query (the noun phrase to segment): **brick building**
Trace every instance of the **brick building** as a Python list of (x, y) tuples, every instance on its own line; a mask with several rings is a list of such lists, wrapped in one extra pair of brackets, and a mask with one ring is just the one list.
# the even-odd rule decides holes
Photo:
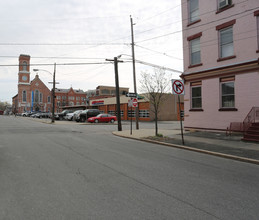
[(31, 82), (30, 77), (30, 56), (21, 54), (19, 57), (19, 61), (18, 84), (18, 94), (13, 97), (13, 112), (18, 113), (20, 113), (30, 111), (45, 111), (47, 112), (51, 110), (51, 92), (47, 86), (40, 80), (39, 75), (36, 75), (34, 79)]
[(65, 106), (79, 106), (83, 108), (86, 108), (87, 103), (86, 102), (86, 92), (85, 92), (82, 90), (81, 89), (75, 90), (71, 87), (70, 89), (60, 89), (56, 88), (55, 91), (56, 98), (55, 100), (56, 110), (57, 112), (61, 112)]
[[(15, 113), (20, 113), (30, 111), (51, 112), (52, 108), (52, 92), (41, 80), (37, 73), (35, 77), (31, 82), (30, 77), (30, 56), (21, 54), (19, 57), (18, 87), (18, 93), (12, 99), (12, 111)], [(68, 89), (60, 89), (56, 88), (55, 93), (56, 97), (55, 102), (55, 112), (59, 112), (62, 111), (62, 107), (67, 105), (70, 106), (81, 105), (86, 106), (86, 93), (82, 90), (77, 90), (72, 88)]]

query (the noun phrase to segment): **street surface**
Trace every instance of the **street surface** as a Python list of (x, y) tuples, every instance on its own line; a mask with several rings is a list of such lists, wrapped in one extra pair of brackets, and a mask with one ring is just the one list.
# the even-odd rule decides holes
[[(92, 124), (66, 123), (46, 124), (39, 120), (35, 121), (28, 118), (8, 116), (0, 116), (0, 219), (6, 220), (13, 219), (31, 220), (48, 219), (54, 220), (89, 219), (157, 219), (195, 219), (199, 220), (204, 219), (242, 219), (246, 220), (258, 219), (259, 213), (259, 166), (255, 165), (174, 148), (114, 136), (111, 132), (117, 130), (116, 124)], [(140, 128), (154, 128), (154, 123), (140, 123)], [(169, 127), (175, 128), (176, 124), (160, 123), (158, 128)], [(122, 128), (129, 129), (129, 123)]]

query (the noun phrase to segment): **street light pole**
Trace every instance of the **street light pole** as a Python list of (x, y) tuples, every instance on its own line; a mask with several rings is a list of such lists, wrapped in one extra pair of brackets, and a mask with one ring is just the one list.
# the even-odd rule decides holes
[(53, 102), (52, 109), (52, 123), (56, 122), (55, 121), (55, 114), (54, 116), (55, 110), (55, 83), (56, 85), (55, 80), (56, 66), (56, 62), (54, 65), (53, 81), (53, 89), (52, 96), (53, 94), (52, 98)]
[(55, 79), (56, 69), (56, 63), (54, 63), (54, 72), (53, 74), (46, 70), (40, 69), (34, 69), (32, 70), (36, 72), (40, 71), (44, 71), (47, 72), (52, 75), (53, 75), (53, 82), (48, 82), (52, 84), (53, 84), (52, 95), (52, 123), (56, 122), (55, 121), (55, 114), (54, 116), (55, 112), (55, 85), (59, 83), (56, 83)]

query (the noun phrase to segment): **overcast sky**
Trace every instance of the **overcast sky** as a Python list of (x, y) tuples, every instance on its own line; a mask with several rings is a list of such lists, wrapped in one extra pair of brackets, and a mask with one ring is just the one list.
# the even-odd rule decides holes
[[(181, 0), (103, 0), (99, 1), (83, 0), (12, 0), (0, 2), (0, 77), (0, 101), (7, 101), (11, 103), (12, 97), (17, 94), (18, 66), (3, 66), (7, 65), (17, 65), (19, 54), (26, 54), (31, 56), (31, 64), (52, 64), (48, 66), (31, 66), (31, 81), (35, 76), (34, 68), (43, 69), (53, 73), (53, 64), (57, 62), (56, 79), (59, 83), (58, 88), (70, 88), (86, 90), (94, 89), (99, 85), (115, 86), (114, 64), (104, 64), (106, 59), (110, 59), (121, 54), (125, 54), (120, 59), (124, 61), (129, 61), (131, 53), (131, 43), (130, 14), (134, 21), (135, 59), (181, 71), (183, 70), (182, 47)], [(119, 81), (121, 87), (129, 87), (133, 91), (133, 85), (132, 62), (119, 63)], [(141, 64), (136, 64), (136, 77), (138, 86), (141, 71), (153, 72), (153, 67)], [(49, 73), (41, 71), (38, 76), (50, 89), (52, 85), (47, 83), (53, 79)], [(167, 71), (168, 78), (179, 78), (179, 73)], [(71, 65), (59, 65), (69, 63), (99, 63), (97, 64)]]

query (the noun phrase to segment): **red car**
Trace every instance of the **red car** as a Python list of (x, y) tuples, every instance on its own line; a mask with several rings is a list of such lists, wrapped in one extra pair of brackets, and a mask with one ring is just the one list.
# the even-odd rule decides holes
[(117, 120), (116, 116), (113, 116), (109, 114), (100, 114), (95, 117), (88, 118), (88, 122), (95, 123), (104, 122), (108, 122), (106, 123), (110, 122), (113, 123), (115, 123), (113, 122)]

